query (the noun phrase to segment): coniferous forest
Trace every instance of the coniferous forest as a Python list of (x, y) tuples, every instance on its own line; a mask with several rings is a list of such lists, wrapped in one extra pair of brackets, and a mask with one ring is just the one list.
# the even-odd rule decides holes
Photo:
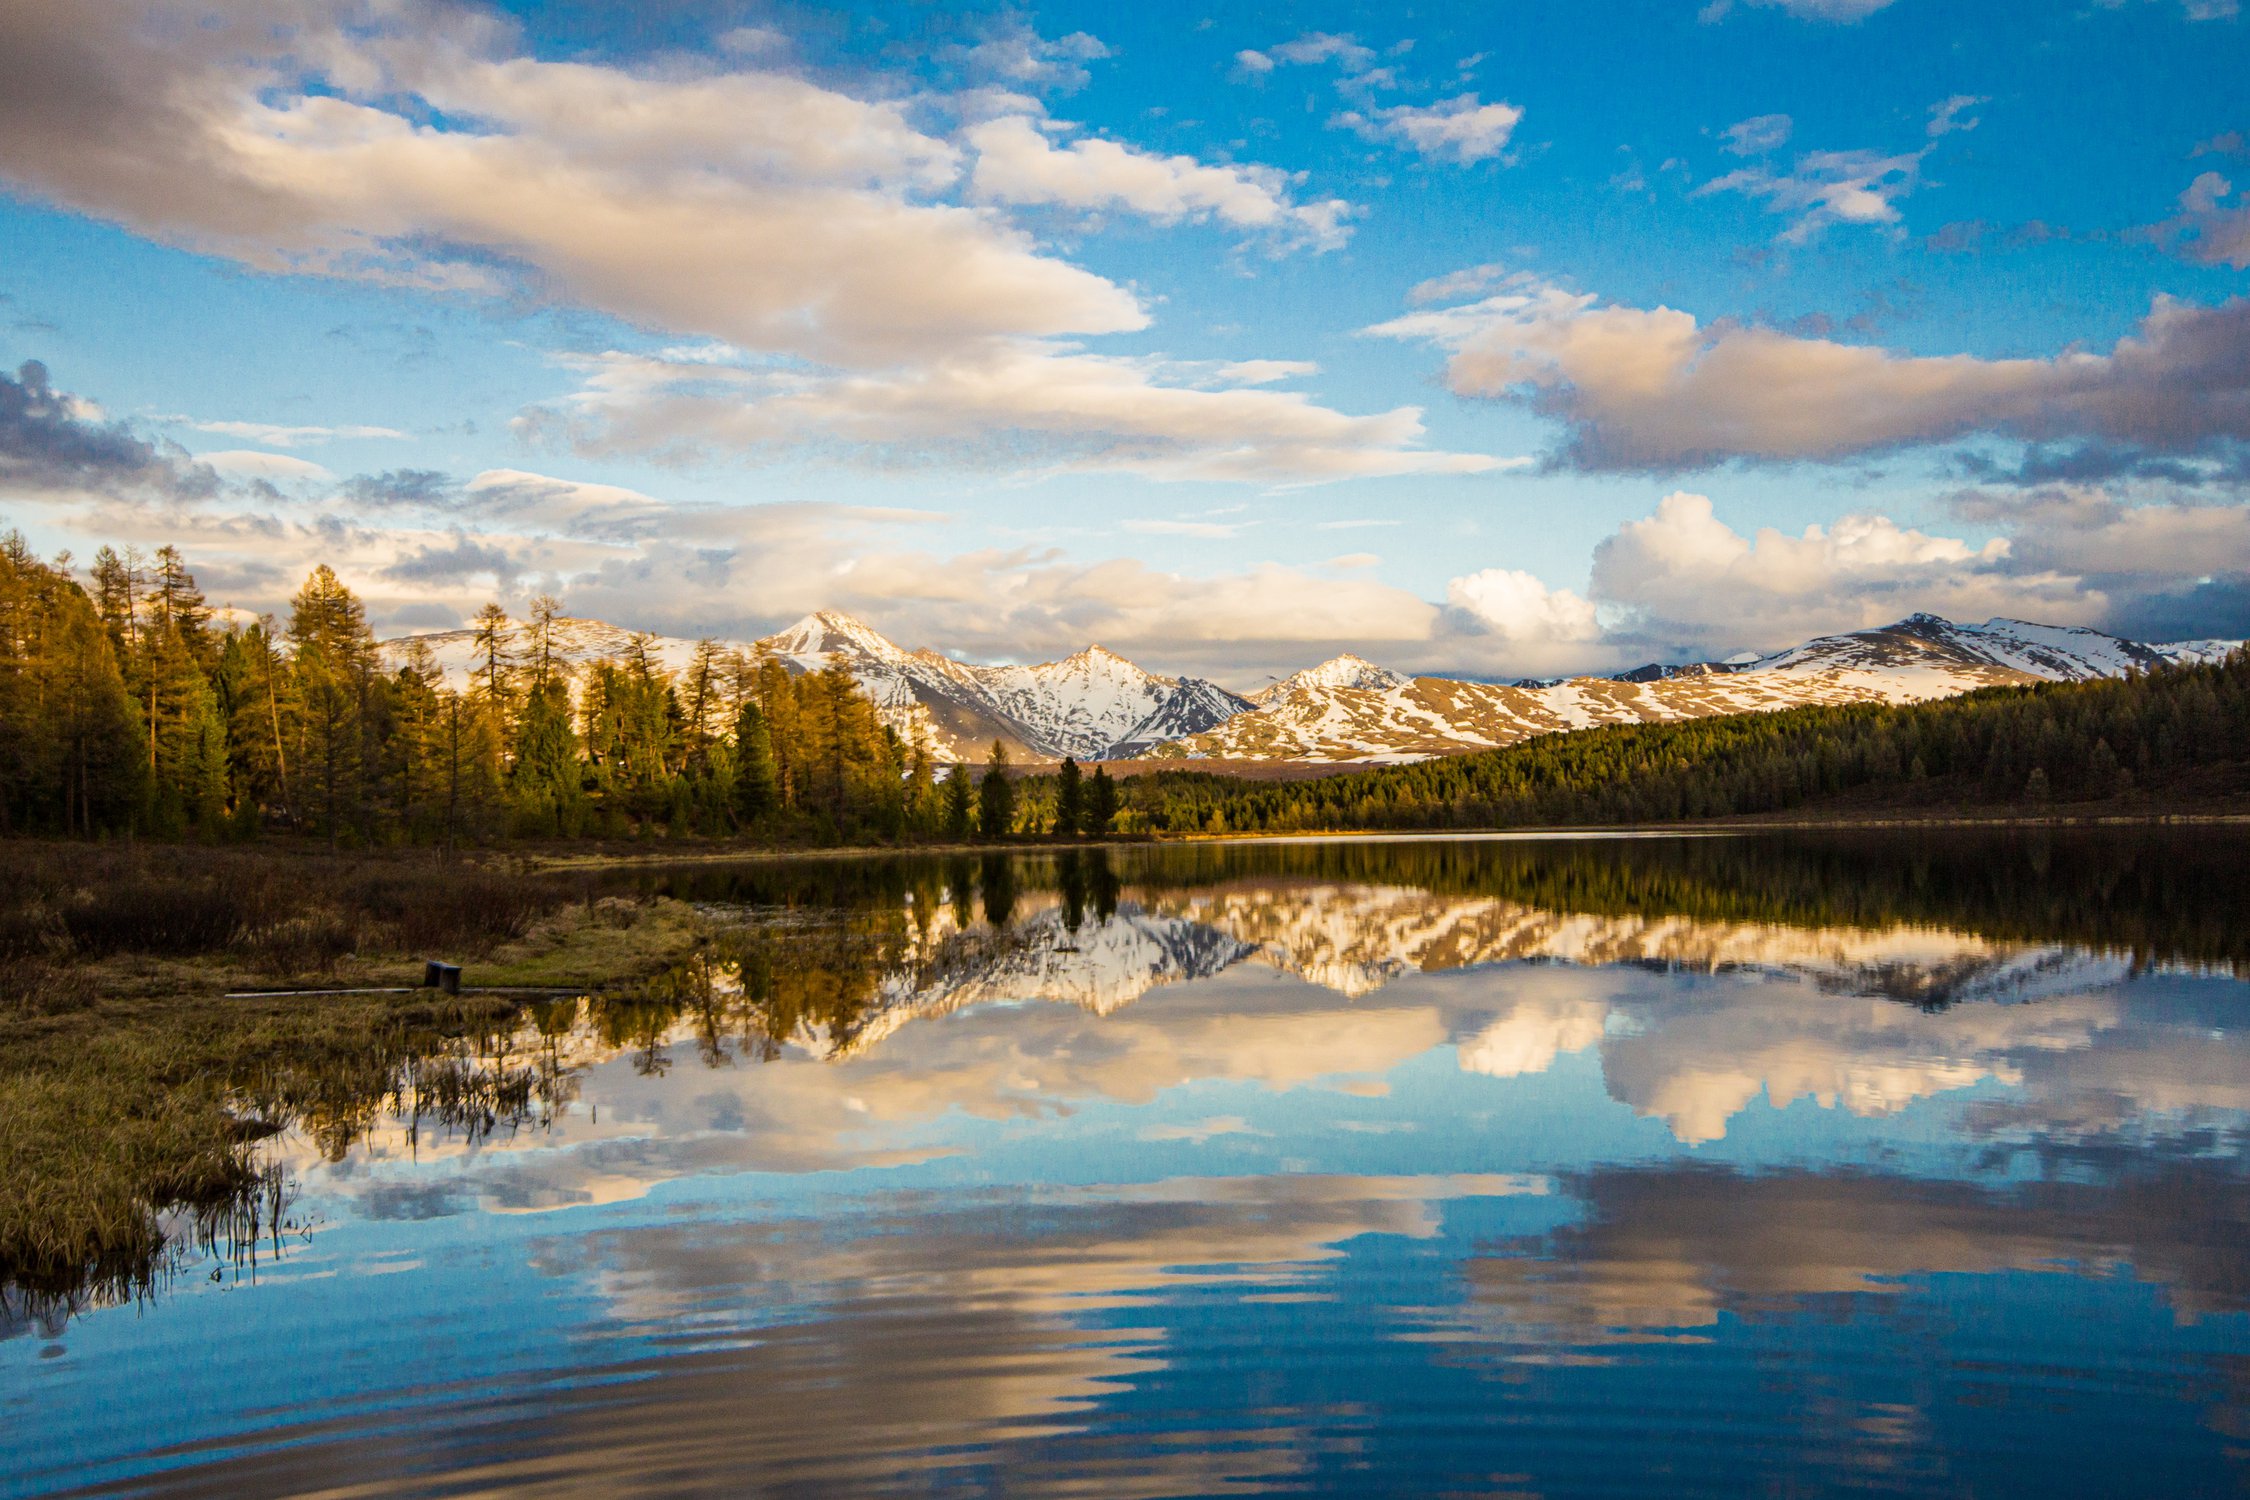
[(684, 671), (670, 672), (640, 641), (619, 658), (568, 664), (554, 646), (555, 601), (539, 599), (520, 628), (495, 604), (476, 616), (476, 662), (466, 685), (447, 685), (426, 649), (409, 645), (387, 664), (355, 595), (325, 566), (304, 580), (285, 618), (221, 622), (176, 548), (144, 559), (103, 547), (81, 585), (64, 560), (46, 564), (11, 534), (0, 553), (0, 833), (214, 839), (287, 832), (341, 847), (669, 835), (831, 844), (1081, 834), (1486, 828), (1668, 822), (1836, 807), (2045, 809), (2097, 803), (2144, 811), (2250, 800), (2250, 656), (2088, 683), (1993, 689), (1919, 705), (1820, 707), (1554, 734), (1496, 751), (1288, 782), (1251, 782), (1207, 771), (1162, 771), (1114, 782), (1103, 769), (1021, 777), (997, 744), (979, 771), (948, 776), (924, 744), (904, 742), (841, 664), (810, 672), (704, 641)]
[(2129, 813), (2250, 808), (2250, 650), (2219, 663), (2164, 668), (2119, 679), (1989, 689), (1921, 704), (1825, 706), (1655, 724), (1623, 725), (1545, 736), (1498, 750), (1292, 782), (1255, 783), (1190, 771), (1157, 773), (1126, 782), (1129, 827), (1206, 832), (1460, 829), (1660, 823), (1805, 811), (1885, 810), (1941, 815), (1966, 810), (2057, 812), (2100, 807)]
[(344, 847), (667, 834), (826, 843), (1107, 832), (1118, 801), (1106, 774), (1096, 770), (1086, 796), (1021, 798), (998, 745), (974, 789), (967, 775), (944, 776), (925, 745), (904, 743), (841, 665), (808, 673), (705, 641), (683, 673), (668, 672), (646, 648), (573, 667), (554, 648), (555, 603), (540, 599), (520, 629), (494, 604), (476, 617), (477, 661), (468, 684), (449, 687), (424, 647), (386, 665), (357, 597), (323, 565), (295, 593), (286, 619), (221, 623), (176, 548), (147, 559), (102, 548), (82, 586), (65, 561), (43, 563), (13, 534), (0, 539), (0, 833), (214, 839), (289, 832)]

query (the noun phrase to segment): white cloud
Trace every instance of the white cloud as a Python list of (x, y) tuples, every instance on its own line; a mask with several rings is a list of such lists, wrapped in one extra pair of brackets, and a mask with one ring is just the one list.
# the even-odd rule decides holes
[(409, 434), (389, 427), (355, 425), (333, 426), (302, 425), (294, 426), (241, 421), (193, 421), (179, 419), (193, 430), (234, 437), (275, 447), (294, 447), (340, 439), (405, 439)]
[(1085, 63), (1110, 57), (1108, 46), (1087, 32), (1076, 32), (1057, 38), (1043, 38), (1028, 24), (1013, 22), (1000, 26), (976, 44), (943, 48), (940, 55), (966, 68), (973, 76), (998, 80), (1010, 85), (1073, 91), (1091, 81)]
[[(1757, 8), (1780, 9), (1800, 19), (1845, 23), (1855, 23), (1888, 7), (1896, 0), (1739, 0), (1744, 4)], [(1737, 0), (1712, 0), (1700, 13), (1700, 18), (1707, 23), (1716, 22), (1729, 14)]]
[(1532, 574), (1519, 570), (1488, 568), (1450, 581), (1447, 592), (1448, 602), (1469, 615), (1486, 632), (1516, 643), (1593, 642), (1602, 634), (1593, 603), (1568, 590), (1552, 590)]
[(1759, 645), (1887, 624), (1919, 609), (1970, 620), (2005, 615), (2071, 625), (2099, 619), (2108, 601), (2073, 577), (2053, 572), (2020, 573), (2010, 569), (2010, 541), (1999, 537), (1980, 545), (1906, 528), (1879, 514), (1848, 515), (1828, 526), (1812, 525), (1796, 536), (1766, 527), (1746, 537), (1718, 519), (1708, 496), (1678, 491), (1663, 498), (1651, 516), (1627, 524), (1596, 548), (1592, 573), (1594, 597), (1638, 612), (1642, 627), (1679, 638)]
[(1265, 49), (1265, 55), (1273, 62), (1297, 65), (1314, 65), (1333, 62), (1345, 72), (1361, 72), (1372, 66), (1376, 58), (1375, 52), (1347, 34), (1307, 32), (1290, 41)]
[(1968, 111), (1989, 101), (1989, 97), (1957, 94), (1949, 97), (1932, 108), (1926, 132), (1932, 138), (1952, 133), (1974, 130), (1981, 123), (1979, 119), (1965, 117)]
[(1522, 108), (1503, 102), (1482, 103), (1476, 94), (1468, 93), (1426, 106), (1398, 106), (1362, 112), (1347, 111), (1337, 121), (1373, 139), (1385, 139), (1404, 144), (1424, 156), (1466, 165), (1500, 156), (1523, 115)]
[(269, 269), (489, 292), (527, 289), (646, 324), (844, 364), (883, 362), (988, 337), (1098, 333), (1141, 328), (1148, 318), (1124, 288), (1046, 254), (992, 211), (927, 201), (959, 178), (959, 151), (910, 124), (904, 108), (756, 69), (687, 77), (507, 55), (496, 24), (437, 9), (368, 34), (300, 17), (292, 30), (249, 3), (209, 25), (143, 6), (87, 12), (17, 6), (0, 21), (0, 54), (45, 59), (0, 94), (0, 174), (33, 193), (160, 240)]
[(1050, 204), (1086, 210), (1122, 209), (1162, 221), (1216, 218), (1235, 227), (1272, 233), (1281, 245), (1301, 244), (1322, 251), (1340, 248), (1348, 239), (1352, 205), (1339, 199), (1303, 204), (1293, 201), (1290, 175), (1266, 166), (1207, 165), (1190, 156), (1152, 153), (1093, 136), (1058, 146), (1032, 117), (1008, 116), (974, 124), (963, 135), (977, 157), (971, 180), (974, 193), (984, 200), (1017, 204)]
[[(1478, 295), (1508, 280), (1511, 275), (1501, 263), (1486, 263), (1425, 280), (1412, 287), (1408, 293), (1408, 301), (1416, 306)], [(1524, 273), (1514, 273), (1521, 278)]]
[(1263, 385), (1318, 374), (1320, 369), (1317, 362), (1257, 359), (1225, 362), (1216, 369), (1215, 376), (1219, 383), (1233, 385)]
[(222, 473), (276, 480), (302, 480), (333, 481), (336, 476), (322, 465), (296, 456), (253, 450), (226, 450), (195, 455), (196, 461)]
[(674, 458), (711, 451), (750, 455), (808, 451), (875, 461), (966, 462), (1021, 471), (1077, 470), (1127, 472), (1153, 477), (1289, 485), (1404, 474), (1477, 474), (1518, 466), (1524, 461), (1426, 449), (1418, 407), (1356, 417), (1317, 404), (1301, 393), (1263, 388), (1197, 386), (1198, 368), (1029, 341), (984, 345), (960, 357), (862, 374), (815, 374), (752, 363), (731, 365), (615, 353), (579, 361), (586, 384), (561, 406), (518, 419), (526, 436), (559, 435), (586, 453), (636, 452)]
[(1788, 173), (1776, 173), (1764, 167), (1745, 167), (1708, 182), (1696, 190), (1697, 197), (1730, 192), (1764, 200), (1770, 213), (1793, 217), (1779, 239), (1785, 244), (1803, 244), (1835, 225), (1891, 225), (1902, 218), (1895, 204), (1918, 186), (1923, 153), (1886, 154), (1873, 151), (1814, 151), (1801, 155)]
[(2250, 298), (2207, 308), (2160, 298), (2138, 330), (2105, 354), (2069, 352), (2042, 359), (1917, 356), (1735, 323), (1701, 325), (1686, 311), (1615, 306), (1527, 277), (1476, 303), (1414, 312), (1368, 330), (1377, 336), (1423, 340), (1447, 352), (1446, 383), (1457, 394), (1515, 401), (1560, 420), (1568, 431), (1560, 461), (1590, 469), (1681, 469), (1741, 458), (1772, 460), (1829, 459), (1974, 435), (2120, 445), (2139, 452), (2187, 454), (2250, 440), (2250, 377), (2239, 352), (2250, 345)]
[(1793, 121), (1787, 114), (1768, 114), (1742, 120), (1721, 132), (1724, 150), (1738, 156), (1758, 155), (1775, 149), (1787, 143), (1793, 131)]

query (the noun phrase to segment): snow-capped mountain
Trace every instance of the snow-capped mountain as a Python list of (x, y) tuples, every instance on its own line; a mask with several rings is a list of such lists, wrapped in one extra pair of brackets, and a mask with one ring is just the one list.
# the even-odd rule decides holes
[(1109, 758), (1129, 758), (1146, 755), (1165, 742), (1210, 731), (1237, 715), (1254, 711), (1258, 705), (1207, 680), (1182, 677), (1174, 690), (1157, 708), (1110, 747)]
[(1355, 654), (1345, 653), (1291, 675), (1251, 695), (1258, 705), (1268, 705), (1284, 701), (1297, 692), (1339, 689), (1390, 691), (1405, 687), (1412, 679), (1379, 666)]
[[(1104, 758), (1122, 739), (1141, 746), (1214, 727), (1252, 705), (1206, 681), (1160, 677), (1097, 645), (1059, 661), (1028, 665), (979, 665), (957, 661), (930, 650), (907, 651), (854, 617), (823, 610), (759, 641), (714, 643), (727, 653), (771, 653), (795, 671), (818, 671), (839, 660), (872, 698), (886, 723), (910, 740), (922, 735), (941, 761), (982, 761), (995, 740), (1020, 759)], [(679, 677), (694, 660), (696, 641), (630, 632), (598, 621), (564, 618), (553, 623), (552, 650), (572, 670), (596, 660), (630, 661), (642, 652), (666, 671)], [(474, 630), (459, 630), (388, 641), (383, 648), (392, 667), (402, 664), (415, 641), (427, 647), (450, 685), (464, 686), (479, 666)], [(519, 664), (532, 650), (527, 628), (516, 621), (509, 649)]]
[(1610, 916), (1529, 906), (1493, 896), (1445, 896), (1409, 886), (1320, 881), (1280, 881), (1138, 891), (1106, 919), (1085, 914), (1073, 924), (1052, 895), (1031, 896), (1004, 930), (962, 925), (941, 905), (912, 949), (876, 978), (873, 1015), (845, 1039), (811, 1028), (791, 1039), (821, 1058), (865, 1054), (908, 1024), (984, 1005), (1046, 1001), (1110, 1016), (1161, 989), (1215, 977), (1244, 965), (1273, 969), (1350, 999), (1364, 999), (1407, 977), (1522, 962), (1762, 973), (1806, 981), (1827, 992), (1934, 1008), (1972, 1001), (2022, 1001), (2074, 994), (2117, 982), (2131, 972), (2132, 958), (2056, 944), (2013, 942), (1928, 926), (1807, 927), (1662, 916)]
[[(908, 651), (849, 615), (820, 611), (760, 641), (714, 643), (727, 653), (769, 652), (800, 672), (842, 662), (874, 700), (886, 722), (909, 740), (922, 736), (940, 761), (980, 762), (995, 739), (1022, 760), (1160, 758), (1346, 763), (1407, 760), (1492, 748), (1563, 730), (1820, 704), (1919, 701), (1992, 685), (2086, 680), (2169, 663), (2219, 659), (2243, 643), (2217, 640), (2148, 645), (2087, 629), (1999, 619), (1968, 626), (1923, 613), (1879, 629), (1819, 638), (1763, 657), (1672, 666), (1657, 664), (1619, 675), (1505, 684), (1407, 676), (1348, 653), (1299, 672), (1244, 698), (1204, 679), (1162, 677), (1096, 645), (1056, 662), (1027, 665), (966, 664), (930, 650)], [(695, 641), (626, 631), (597, 620), (554, 621), (551, 650), (567, 666), (645, 656), (675, 677), (687, 672), (698, 649)], [(383, 650), (394, 667), (418, 641), (456, 687), (479, 666), (474, 631), (457, 630), (387, 642)], [(520, 663), (531, 647), (520, 624), (509, 648)]]
[(1551, 732), (1625, 722), (1653, 722), (1818, 704), (1921, 701), (1996, 685), (2087, 680), (2168, 663), (2218, 659), (2242, 643), (2206, 641), (2154, 645), (2117, 638), (2098, 631), (2001, 619), (1968, 626), (1920, 613), (1885, 628), (1821, 638), (1743, 663), (1698, 663), (1672, 669), (1654, 665), (1615, 677), (1504, 685), (1403, 677), (1348, 657), (1296, 675), (1257, 695), (1257, 711), (1232, 718), (1217, 729), (1171, 742), (1152, 752), (1166, 757), (1334, 762), (1400, 761), (1493, 748)]

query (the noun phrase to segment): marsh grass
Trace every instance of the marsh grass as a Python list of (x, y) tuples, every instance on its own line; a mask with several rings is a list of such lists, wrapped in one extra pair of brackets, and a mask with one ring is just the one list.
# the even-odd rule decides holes
[(470, 983), (620, 984), (666, 969), (699, 940), (689, 908), (657, 897), (602, 898), (581, 880), (403, 860), (354, 860), (241, 850), (145, 849), (0, 843), (0, 1320), (19, 1318), (30, 1300), (46, 1308), (145, 1292), (172, 1253), (241, 1242), (249, 1226), (276, 1224), (257, 1141), (283, 1128), (297, 1128), (335, 1157), (389, 1113), (477, 1136), (553, 1110), (553, 1071), (507, 1049), (524, 1007), (506, 996), (417, 994), (223, 999), (224, 991), (280, 982), (414, 983), (424, 956), (467, 961)]

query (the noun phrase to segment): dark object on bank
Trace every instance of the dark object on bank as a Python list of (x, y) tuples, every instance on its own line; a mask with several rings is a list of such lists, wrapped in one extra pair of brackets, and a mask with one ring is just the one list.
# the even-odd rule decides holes
[(422, 988), (437, 988), (447, 995), (459, 995), (461, 987), (461, 970), (459, 966), (435, 960), (426, 961)]

